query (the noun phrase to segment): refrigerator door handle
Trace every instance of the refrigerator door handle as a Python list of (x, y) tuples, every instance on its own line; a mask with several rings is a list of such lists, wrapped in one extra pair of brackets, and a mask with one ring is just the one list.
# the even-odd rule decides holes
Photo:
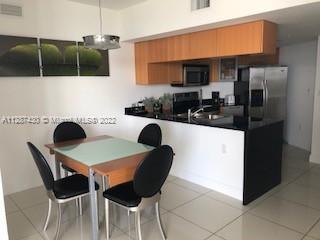
[(264, 119), (266, 111), (267, 99), (266, 101), (267, 97), (267, 89), (265, 80), (262, 81), (263, 89), (263, 113), (262, 115)]
[(269, 90), (268, 85), (268, 81), (266, 78), (265, 82), (265, 86), (266, 98), (265, 96), (266, 107), (267, 107), (269, 100)]

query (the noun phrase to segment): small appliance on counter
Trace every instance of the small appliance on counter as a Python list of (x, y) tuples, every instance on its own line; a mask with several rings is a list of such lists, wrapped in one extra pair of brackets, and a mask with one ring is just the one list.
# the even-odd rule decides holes
[(220, 92), (212, 92), (212, 108), (216, 111), (218, 111), (220, 108)]
[(183, 83), (175, 84), (171, 84), (171, 86), (176, 87), (183, 87), (200, 86), (207, 85), (209, 84), (210, 70), (210, 65), (208, 64), (184, 64), (183, 67)]
[(225, 98), (224, 105), (227, 106), (234, 106), (236, 104), (235, 97), (234, 95), (226, 95)]

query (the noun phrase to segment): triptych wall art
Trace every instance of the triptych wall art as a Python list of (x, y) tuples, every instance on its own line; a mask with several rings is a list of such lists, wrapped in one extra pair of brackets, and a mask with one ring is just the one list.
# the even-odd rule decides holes
[(11, 77), (34, 76), (109, 76), (109, 60), (108, 51), (104, 51), (85, 48), (82, 42), (43, 39), (0, 35), (0, 77)]

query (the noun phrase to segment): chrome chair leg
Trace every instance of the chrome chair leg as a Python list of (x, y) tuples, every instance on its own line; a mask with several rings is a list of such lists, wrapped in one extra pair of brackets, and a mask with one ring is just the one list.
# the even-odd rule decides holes
[(79, 214), (81, 217), (83, 214), (82, 203), (82, 199), (80, 196), (78, 199)]
[(45, 223), (43, 229), (43, 231), (47, 231), (45, 230), (47, 229), (51, 214), (52, 207), (52, 203), (51, 199), (49, 199), (49, 203), (47, 215)]
[(109, 227), (110, 229), (109, 220), (109, 200), (105, 199), (105, 220), (106, 240), (109, 240), (110, 236), (110, 231)]
[(99, 218), (100, 220), (99, 211), (100, 207), (99, 206), (99, 201), (100, 203), (99, 198), (98, 191), (95, 191), (96, 199), (97, 210), (97, 214), (98, 220), (97, 218), (98, 222), (98, 228), (100, 228), (100, 223)]
[(55, 240), (58, 240), (59, 239), (61, 224), (62, 211), (61, 210), (61, 204), (58, 203), (58, 208), (57, 223), (57, 227), (56, 231)]
[(140, 213), (139, 209), (136, 213), (135, 211), (135, 222), (136, 232), (137, 238), (135, 239), (139, 240), (142, 240), (141, 229)]
[(156, 212), (156, 216), (158, 224), (159, 229), (163, 240), (166, 240), (167, 238), (167, 237), (163, 229), (163, 225), (161, 220), (160, 211), (160, 206), (159, 202), (156, 202), (155, 207)]

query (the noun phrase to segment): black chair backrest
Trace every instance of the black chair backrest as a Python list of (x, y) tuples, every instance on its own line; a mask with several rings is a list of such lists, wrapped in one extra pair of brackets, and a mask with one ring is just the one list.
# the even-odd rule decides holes
[(134, 190), (138, 196), (147, 198), (153, 196), (160, 191), (162, 186), (167, 178), (172, 165), (173, 158), (174, 154), (172, 149), (169, 145), (165, 145), (157, 148), (153, 150), (146, 156), (144, 160), (141, 161), (137, 168), (135, 172), (133, 183), (134, 187)]
[(162, 141), (162, 134), (160, 126), (154, 123), (150, 124), (149, 124), (143, 128), (140, 134), (138, 139), (138, 143), (140, 143), (156, 147), (160, 146)]
[(79, 139), (84, 138), (86, 138), (86, 134), (84, 130), (81, 126), (76, 123), (72, 122), (61, 122), (56, 128), (53, 135), (53, 139), (55, 143), (60, 142), (66, 141)]
[(31, 142), (27, 142), (27, 144), (35, 162), (37, 166), (44, 184), (47, 191), (51, 191), (53, 189), (54, 181), (54, 177), (50, 168), (45, 158), (42, 154)]

